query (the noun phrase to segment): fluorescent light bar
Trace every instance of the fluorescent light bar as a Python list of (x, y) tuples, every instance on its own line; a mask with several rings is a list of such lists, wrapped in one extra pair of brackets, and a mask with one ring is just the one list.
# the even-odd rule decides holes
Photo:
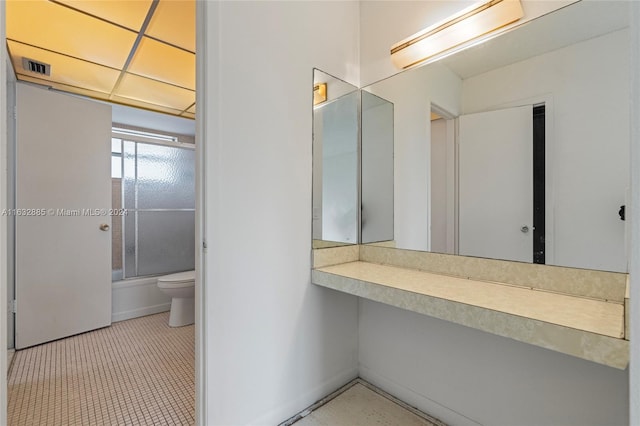
[(435, 24), (392, 46), (391, 51), (392, 62), (399, 68), (406, 69), (421, 63), (431, 58), (521, 19), (524, 15), (520, 0), (489, 0), (470, 6), (445, 21)]
[(135, 130), (122, 128), (112, 127), (112, 132), (124, 137), (141, 137), (147, 139), (152, 139), (157, 141), (172, 142), (179, 142), (177, 137), (168, 135)]

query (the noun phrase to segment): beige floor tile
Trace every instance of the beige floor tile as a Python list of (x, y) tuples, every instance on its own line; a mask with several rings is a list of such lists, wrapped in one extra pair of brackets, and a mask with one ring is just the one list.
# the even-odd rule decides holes
[(61, 425), (153, 425), (157, 418), (161, 424), (180, 425), (195, 424), (194, 326), (168, 328), (168, 312), (116, 323), (109, 327), (16, 352), (8, 379), (8, 420), (10, 426)]

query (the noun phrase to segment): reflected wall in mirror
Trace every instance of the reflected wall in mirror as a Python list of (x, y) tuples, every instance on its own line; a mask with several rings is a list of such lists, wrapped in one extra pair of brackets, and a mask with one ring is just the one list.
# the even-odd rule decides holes
[(313, 248), (337, 246), (347, 244), (383, 242), (393, 240), (394, 232), (393, 207), (394, 203), (394, 184), (393, 103), (367, 92), (362, 92), (355, 87), (324, 72), (314, 69), (313, 145)]
[(359, 151), (359, 90), (354, 86), (319, 70), (314, 69), (314, 88), (322, 84), (326, 84), (326, 100), (313, 105), (313, 206), (312, 235), (314, 248), (329, 247), (347, 244), (354, 244), (358, 243), (359, 225)]
[(592, 2), (582, 1), (536, 19), (487, 42), (428, 65), (406, 71), (362, 89), (394, 103), (395, 172), (394, 237), (397, 248), (434, 251), (583, 268), (623, 272), (627, 271), (627, 224), (617, 213), (625, 205), (629, 184), (629, 57), (628, 2)]
[(394, 203), (394, 169), (393, 158), (394, 154), (393, 131), (394, 127), (393, 104), (387, 100), (364, 91), (361, 94), (361, 139), (362, 143), (361, 168), (361, 243), (368, 243), (392, 241), (394, 237), (393, 207)]

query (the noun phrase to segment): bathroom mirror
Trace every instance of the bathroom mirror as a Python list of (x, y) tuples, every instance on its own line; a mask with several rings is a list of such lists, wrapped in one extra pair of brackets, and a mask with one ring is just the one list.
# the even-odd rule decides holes
[[(429, 251), (620, 272), (627, 272), (627, 222), (622, 220), (621, 207), (626, 204), (629, 185), (629, 59), (628, 2), (580, 1), (527, 23), (489, 41), (419, 68), (408, 70), (362, 89), (371, 94), (391, 101), (394, 107), (395, 170), (394, 245), (398, 248)], [(363, 120), (363, 145), (367, 143), (367, 123)]]
[(313, 143), (313, 248), (337, 246), (347, 244), (383, 242), (392, 241), (394, 237), (393, 207), (394, 203), (394, 189), (393, 103), (367, 92), (362, 92), (353, 86), (315, 68), (314, 73)]
[(390, 241), (394, 240), (394, 222), (393, 217), (394, 195), (394, 166), (393, 162), (394, 150), (394, 105), (387, 100), (362, 90), (361, 97), (361, 243), (377, 243)]
[(314, 68), (313, 145), (312, 235), (314, 248), (329, 247), (357, 243), (359, 232), (359, 100), (359, 91), (357, 87)]

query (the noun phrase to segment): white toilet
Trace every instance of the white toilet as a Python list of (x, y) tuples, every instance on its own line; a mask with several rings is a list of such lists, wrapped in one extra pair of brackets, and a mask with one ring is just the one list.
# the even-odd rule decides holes
[(186, 271), (159, 277), (157, 281), (158, 288), (171, 297), (172, 297), (169, 322), (169, 327), (177, 327), (189, 325), (194, 323), (195, 313), (195, 303), (194, 299), (195, 293), (195, 271)]

